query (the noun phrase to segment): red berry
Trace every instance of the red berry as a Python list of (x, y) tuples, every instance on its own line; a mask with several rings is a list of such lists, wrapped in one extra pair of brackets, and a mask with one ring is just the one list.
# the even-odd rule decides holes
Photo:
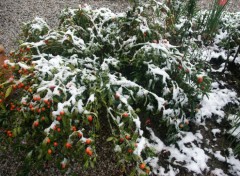
[(56, 121), (61, 121), (63, 119), (59, 116), (58, 115), (56, 119), (58, 120)]
[(90, 123), (92, 122), (93, 118), (90, 114), (87, 118)]
[(66, 164), (62, 163), (61, 165), (62, 169), (65, 169), (66, 168)]
[(124, 141), (124, 138), (120, 138), (119, 141), (121, 143), (125, 142)]
[(4, 102), (2, 101), (4, 100), (0, 99), (0, 103)]
[(72, 147), (71, 143), (67, 142), (65, 145), (66, 148), (69, 149)]
[(203, 77), (201, 76), (200, 75), (197, 79), (197, 81), (199, 84), (203, 82)]
[(32, 49), (30, 47), (26, 47), (26, 51), (28, 52)]
[(82, 133), (78, 132), (78, 137), (81, 138), (82, 137)]
[(64, 111), (60, 111), (60, 115), (62, 116), (66, 113)]
[(54, 147), (57, 147), (59, 145), (57, 144), (59, 143), (55, 142), (53, 143)]
[(34, 127), (38, 127), (39, 126), (39, 122), (37, 121), (36, 121), (33, 123)]
[(178, 68), (180, 71), (182, 69), (182, 65), (179, 65)]
[(126, 112), (121, 115), (126, 118), (130, 115)]
[(117, 101), (120, 97), (120, 95), (117, 91), (116, 94), (114, 96)]

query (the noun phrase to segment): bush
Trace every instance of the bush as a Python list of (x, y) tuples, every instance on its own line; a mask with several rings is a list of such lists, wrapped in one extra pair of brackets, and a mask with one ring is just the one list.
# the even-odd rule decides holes
[[(161, 32), (168, 9), (165, 5), (155, 1), (151, 1), (148, 3), (142, 4), (125, 13), (115, 14), (108, 9), (104, 8), (93, 10), (87, 5), (78, 9), (67, 9), (62, 12), (60, 28), (52, 31), (43, 20), (38, 18), (24, 26), (25, 41), (6, 63), (13, 68), (14, 81), (2, 83), (8, 86), (6, 98), (14, 91), (19, 95), (12, 101), (5, 101), (7, 109), (18, 112), (18, 116), (13, 116), (7, 120), (12, 122), (5, 126), (8, 131), (15, 131), (9, 138), (15, 138), (27, 145), (28, 154), (27, 158), (35, 163), (41, 163), (54, 157), (59, 168), (64, 170), (73, 159), (83, 158), (85, 167), (93, 166), (97, 158), (95, 147), (96, 133), (101, 127), (101, 123), (108, 123), (112, 133), (107, 140), (113, 142), (117, 154), (119, 158), (119, 164), (124, 166), (130, 163), (136, 167), (131, 170), (132, 174), (149, 174), (151, 168), (144, 161), (155, 153), (150, 147), (151, 140), (147, 138), (148, 125), (152, 120), (162, 124), (167, 128), (174, 128), (168, 136), (174, 138), (179, 130), (188, 130), (188, 119), (193, 118), (199, 102), (204, 95), (210, 90), (210, 79), (204, 71), (201, 63), (191, 61), (191, 54), (186, 51), (183, 55), (176, 46), (171, 45)], [(161, 139), (167, 142), (173, 142), (174, 140)]]

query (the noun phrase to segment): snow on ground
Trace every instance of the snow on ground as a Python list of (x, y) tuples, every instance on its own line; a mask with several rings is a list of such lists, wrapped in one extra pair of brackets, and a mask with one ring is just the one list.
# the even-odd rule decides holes
[[(212, 140), (213, 141), (217, 141), (217, 134), (222, 134), (222, 130), (217, 128), (209, 129), (206, 130), (210, 130), (214, 137), (214, 139), (202, 139), (204, 138), (199, 129), (196, 133), (190, 132), (180, 132), (178, 135), (178, 140), (175, 145), (167, 146), (158, 138), (154, 134), (151, 130), (152, 139), (155, 143), (150, 145), (159, 153), (164, 152), (169, 152), (170, 156), (168, 157), (167, 162), (170, 163), (167, 168), (161, 166), (161, 159), (157, 158), (149, 158), (145, 161), (148, 163), (154, 168), (153, 170), (154, 174), (164, 176), (173, 176), (180, 173), (179, 169), (172, 166), (178, 166), (186, 168), (189, 173), (191, 172), (202, 175), (209, 173), (214, 176), (226, 176), (227, 174), (223, 170), (219, 168), (215, 168), (211, 170), (208, 165), (208, 161), (213, 157), (219, 161), (228, 164), (228, 173), (235, 175), (240, 175), (240, 162), (233, 153), (231, 148), (228, 148), (229, 153), (228, 157), (222, 155), (220, 151), (214, 151), (214, 147), (218, 146), (209, 144), (209, 148), (202, 148), (203, 140), (208, 141)], [(208, 95), (208, 97), (204, 97), (200, 104), (201, 104), (201, 107), (196, 115), (196, 124), (205, 126), (205, 119), (211, 119), (213, 115), (218, 117), (217, 122), (220, 123), (226, 115), (224, 111), (225, 106), (230, 103), (239, 105), (239, 99), (236, 92), (230, 89), (224, 88), (225, 83), (221, 82), (213, 82), (211, 91)], [(240, 128), (234, 132), (237, 134), (240, 132)], [(235, 116), (230, 118), (235, 119)]]
[(196, 115), (196, 120), (198, 124), (204, 123), (204, 119), (213, 117), (212, 116), (212, 115), (216, 115), (219, 117), (218, 120), (219, 124), (224, 117), (225, 116), (224, 109), (223, 109), (228, 103), (239, 104), (239, 100), (240, 100), (237, 96), (237, 94), (235, 91), (225, 88), (223, 89), (219, 88), (220, 86), (225, 85), (225, 83), (221, 83), (213, 82), (212, 85), (212, 89), (208, 96), (205, 96), (201, 102), (201, 107)]

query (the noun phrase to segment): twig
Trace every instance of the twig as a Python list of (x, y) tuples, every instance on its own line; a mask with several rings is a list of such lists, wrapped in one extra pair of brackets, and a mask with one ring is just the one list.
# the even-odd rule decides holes
[(238, 49), (236, 53), (232, 62), (233, 63), (234, 63), (238, 55), (239, 52), (240, 54), (240, 46), (239, 44)]

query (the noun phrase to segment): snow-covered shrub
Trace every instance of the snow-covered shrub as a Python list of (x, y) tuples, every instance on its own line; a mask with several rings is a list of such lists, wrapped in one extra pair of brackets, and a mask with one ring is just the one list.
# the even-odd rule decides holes
[[(37, 18), (24, 26), (25, 41), (6, 63), (10, 66), (14, 66), (14, 80), (7, 83), (11, 90), (17, 90), (19, 95), (14, 104), (13, 110), (19, 110), (19, 117), (13, 119), (12, 130), (16, 132), (12, 136), (21, 140), (24, 145), (28, 144), (29, 150), (28, 158), (39, 160), (49, 160), (55, 156), (60, 167), (64, 170), (73, 159), (83, 158), (86, 166), (93, 165), (97, 157), (95, 148), (96, 134), (102, 122), (108, 123), (112, 133), (108, 140), (114, 143), (114, 149), (119, 157), (119, 164), (126, 165), (130, 163), (137, 167), (132, 170), (132, 174), (149, 174), (150, 168), (144, 161), (155, 153), (150, 147), (151, 140), (147, 136), (152, 121), (159, 123), (154, 125), (154, 130), (158, 130), (160, 123), (166, 129), (174, 127), (175, 135), (177, 131), (187, 129), (189, 120), (193, 118), (199, 102), (204, 95), (209, 91), (210, 79), (202, 68), (201, 63), (191, 62), (193, 58), (189, 52), (181, 53), (176, 46), (171, 45), (160, 28), (164, 27), (168, 9), (164, 4), (153, 0), (135, 7), (127, 12), (116, 14), (105, 8), (93, 10), (88, 6), (83, 6), (78, 9), (67, 9), (62, 12), (60, 28), (52, 31), (42, 19)], [(163, 138), (164, 142), (169, 139)], [(163, 133), (164, 137), (169, 136)]]

